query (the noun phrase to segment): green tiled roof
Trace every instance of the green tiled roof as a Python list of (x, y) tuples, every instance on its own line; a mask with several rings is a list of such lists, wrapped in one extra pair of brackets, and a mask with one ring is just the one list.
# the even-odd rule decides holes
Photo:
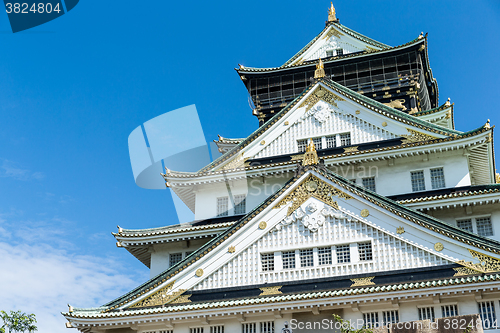
[(103, 313), (104, 308), (82, 309), (74, 308), (73, 313), (63, 313), (65, 316), (77, 318), (94, 318), (117, 317), (137, 315), (153, 313), (166, 313), (219, 308), (235, 307), (249, 305), (253, 305), (285, 302), (299, 300), (308, 300), (355, 295), (382, 293), (388, 293), (392, 292), (418, 290), (436, 287), (471, 284), (491, 281), (492, 282), (500, 281), (500, 274), (489, 274), (480, 276), (456, 277), (448, 279), (443, 279), (426, 281), (411, 283), (406, 283), (377, 286), (372, 286), (342, 289), (327, 291), (286, 294), (271, 296), (266, 296), (238, 299), (223, 301), (191, 303), (176, 305), (168, 305), (162, 307), (143, 309), (128, 309), (122, 312), (113, 312)]
[[(403, 120), (417, 127), (449, 136), (457, 137), (470, 135), (482, 130), (484, 126), (478, 128), (467, 132), (463, 132), (451, 129), (431, 123), (385, 105), (379, 102), (358, 93), (335, 82), (327, 78), (321, 78), (316, 82), (321, 82), (334, 90), (355, 100), (358, 100), (372, 107), (380, 113), (397, 120)], [(316, 86), (316, 84), (312, 84), (284, 108), (256, 130), (245, 139), (226, 153), (208, 165), (199, 170), (198, 175), (208, 171), (222, 163), (228, 160), (235, 155), (246, 146), (255, 140), (282, 117), (286, 114), (297, 104), (300, 99)]]
[(373, 203), (410, 221), (428, 229), (464, 243), (490, 252), (500, 253), (500, 242), (483, 237), (477, 235), (448, 224), (428, 215), (415, 211), (403, 205), (358, 185), (354, 184), (345, 178), (330, 171), (323, 171), (314, 166), (305, 167), (303, 171), (289, 180), (279, 191), (269, 197), (237, 222), (210, 241), (178, 263), (126, 294), (104, 305), (113, 309), (132, 301), (141, 295), (152, 290), (161, 284), (165, 282), (187, 267), (188, 263), (194, 263), (205, 254), (210, 255), (210, 251), (214, 250), (241, 227), (255, 217), (256, 215), (273, 202), (308, 170), (314, 170), (336, 184), (351, 192), (364, 198)]

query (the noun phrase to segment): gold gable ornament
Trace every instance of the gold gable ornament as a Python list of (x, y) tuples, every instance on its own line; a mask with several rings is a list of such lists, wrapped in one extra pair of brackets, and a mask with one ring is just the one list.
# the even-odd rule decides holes
[(312, 165), (316, 165), (320, 162), (319, 161), (316, 149), (314, 143), (312, 139), (310, 139), (309, 143), (306, 149), (306, 151), (304, 155), (302, 164), (303, 166)]
[(325, 77), (325, 74), (324, 65), (321, 59), (320, 57), (317, 65), (316, 66), (315, 75), (314, 73), (314, 78), (320, 78)]

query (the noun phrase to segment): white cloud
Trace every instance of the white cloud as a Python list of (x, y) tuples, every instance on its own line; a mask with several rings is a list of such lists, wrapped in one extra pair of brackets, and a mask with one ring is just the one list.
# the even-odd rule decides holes
[(32, 180), (41, 180), (46, 176), (41, 172), (33, 172), (27, 169), (23, 168), (16, 163), (12, 161), (4, 159), (0, 159), (1, 163), (0, 168), (0, 177), (6, 177), (13, 178), (19, 180), (25, 181)]
[(39, 332), (62, 333), (69, 333), (65, 326), (65, 320), (60, 313), (67, 310), (67, 303), (79, 307), (93, 307), (101, 305), (128, 291), (139, 284), (130, 277), (120, 272), (116, 263), (111, 260), (92, 256), (70, 254), (63, 250), (57, 249), (47, 244), (28, 245), (24, 244), (11, 244), (0, 241), (0, 310), (21, 310), (27, 313), (35, 313), (38, 321)]

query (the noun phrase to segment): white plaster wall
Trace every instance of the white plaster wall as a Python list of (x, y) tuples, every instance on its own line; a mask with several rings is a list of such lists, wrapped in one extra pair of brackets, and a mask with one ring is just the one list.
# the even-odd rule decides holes
[(411, 171), (416, 171), (423, 170), (425, 179), (426, 191), (432, 190), (430, 173), (430, 169), (442, 167), (444, 171), (445, 185), (446, 188), (470, 185), (469, 172), (466, 157), (459, 154), (447, 154), (439, 153), (430, 155), (410, 157), (372, 163), (364, 163), (357, 166), (332, 168), (333, 171), (351, 180), (355, 178), (358, 185), (362, 185), (362, 178), (367, 177), (375, 176), (376, 188), (376, 192), (385, 196), (408, 193), (412, 193), (411, 178)]
[[(316, 232), (311, 232), (299, 221), (285, 226), (279, 231), (267, 233), (255, 243), (251, 245), (235, 258), (210, 275), (193, 288), (195, 290), (210, 289), (310, 279), (385, 271), (434, 266), (449, 264), (451, 262), (384, 233), (361, 222), (348, 219), (342, 219), (328, 218), (324, 225)], [(280, 251), (285, 250), (312, 249), (326, 246), (332, 246), (332, 264), (319, 266), (317, 257), (313, 267), (300, 267), (300, 259), (296, 254), (296, 269), (283, 269), (279, 262)], [(368, 261), (358, 261), (356, 242), (372, 241), (373, 259)], [(336, 263), (335, 245), (351, 244), (351, 263)], [(275, 258), (274, 271), (261, 271), (261, 253), (274, 253)]]
[[(446, 153), (436, 153), (395, 159), (354, 165), (328, 167), (332, 171), (350, 180), (356, 179), (357, 185), (362, 185), (362, 178), (366, 177), (375, 176), (376, 188), (377, 193), (387, 196), (412, 192), (411, 181), (411, 171), (423, 170), (426, 183), (426, 190), (432, 190), (430, 175), (430, 168), (444, 167), (445, 187), (470, 186), (469, 172), (466, 158), (459, 152), (448, 152)], [(247, 193), (246, 211), (249, 212), (278, 190), (294, 175), (290, 172), (270, 176), (251, 178), (242, 181), (228, 182), (232, 194), (242, 194)], [(225, 183), (213, 183), (199, 188), (196, 194), (196, 209), (195, 220), (215, 217), (216, 213), (217, 197), (230, 195)], [(229, 215), (233, 214), (232, 207), (230, 207)]]
[(448, 209), (430, 210), (432, 211), (426, 213), (435, 217), (443, 221), (455, 226), (457, 225), (456, 221), (463, 219), (473, 219), (477, 217), (481, 217), (490, 216), (491, 218), (493, 230), (493, 236), (489, 236), (488, 238), (500, 241), (500, 202), (495, 204), (489, 204), (465, 207), (452, 208)]
[(292, 173), (286, 173), (274, 176), (250, 178), (239, 181), (229, 181), (226, 183), (220, 183), (208, 184), (198, 189), (196, 193), (196, 206), (195, 219), (198, 220), (212, 218), (217, 215), (217, 198), (226, 196), (230, 198), (229, 203), (229, 210), (228, 215), (234, 215), (234, 208), (231, 199), (234, 195), (247, 194), (246, 203), (246, 212), (250, 211), (255, 207), (262, 203), (265, 199), (277, 191), (292, 177)]
[(162, 244), (157, 244), (153, 246), (151, 254), (151, 259), (150, 278), (151, 278), (161, 273), (170, 267), (170, 253), (182, 253), (184, 258), (187, 252), (195, 251), (196, 250), (212, 238), (205, 238), (203, 239), (199, 239), (188, 241), (181, 241)]

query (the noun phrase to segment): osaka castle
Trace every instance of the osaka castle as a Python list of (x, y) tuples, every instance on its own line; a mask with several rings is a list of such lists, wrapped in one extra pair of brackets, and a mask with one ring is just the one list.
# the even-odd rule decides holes
[[(239, 65), (236, 72), (250, 94), (259, 127), (248, 137), (241, 139), (219, 137), (215, 142), (223, 155), (196, 172), (167, 169), (159, 176), (195, 215), (193, 222), (148, 229), (120, 229), (114, 234), (118, 247), (126, 250), (150, 269), (150, 279), (127, 293), (97, 308), (79, 308), (72, 305), (63, 314), (69, 327), (82, 332), (129, 333), (223, 333), (339, 332), (332, 324), (334, 314), (358, 328), (382, 326), (419, 321), (434, 324), (449, 318), (480, 318), (478, 330), (492, 329), (495, 333), (500, 310), (500, 186), (496, 181), (492, 126), (484, 119), (484, 126), (459, 131), (454, 127), (454, 105), (447, 101), (440, 103), (438, 86), (429, 64), (427, 35), (415, 33), (416, 38), (398, 46), (389, 46), (365, 36), (341, 24), (332, 5), (324, 29), (280, 67), (258, 68)], [(467, 324), (460, 332), (470, 332), (472, 325)]]

